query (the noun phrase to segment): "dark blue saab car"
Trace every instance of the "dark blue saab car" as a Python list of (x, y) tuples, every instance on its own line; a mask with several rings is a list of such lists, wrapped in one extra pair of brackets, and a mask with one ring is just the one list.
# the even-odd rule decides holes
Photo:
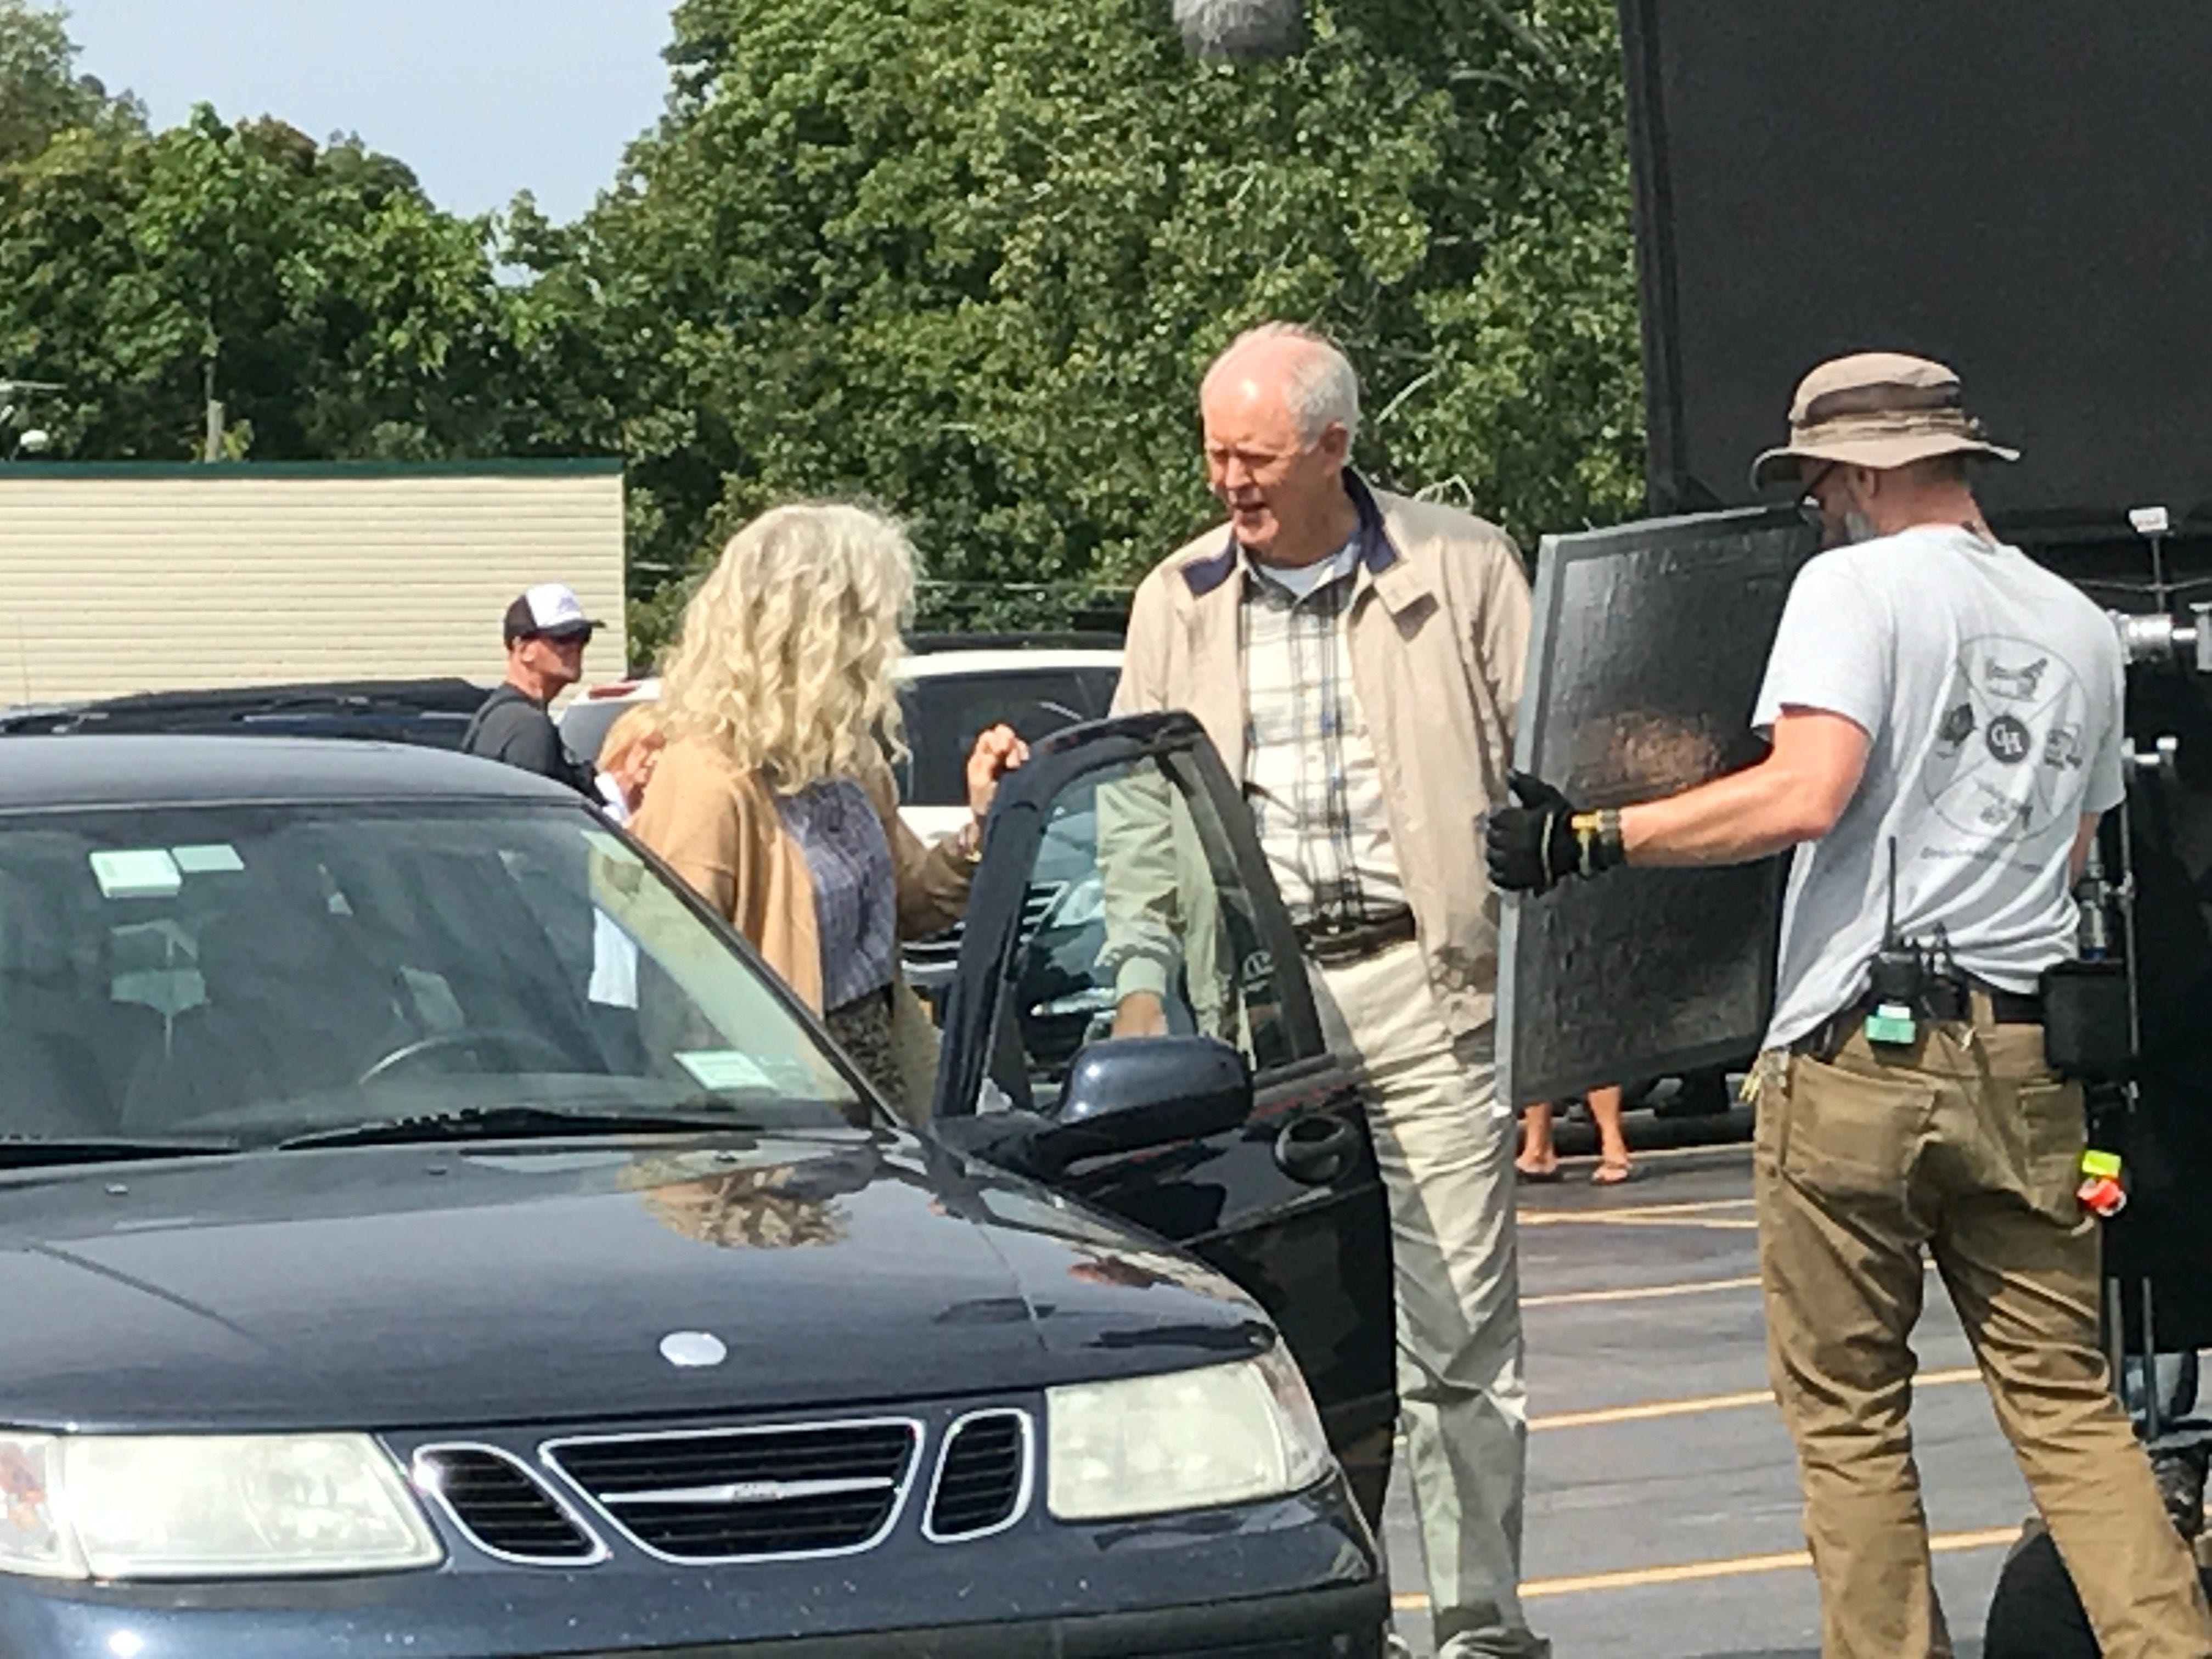
[[(0, 1653), (85, 1659), (358, 1659), (362, 1656), (1124, 1656), (1364, 1659), (1380, 1652), (1389, 1601), (1372, 1532), (1393, 1416), (1387, 1235), (1358, 1099), (1324, 1048), (1285, 917), (1227, 779), (1191, 724), (1173, 717), (1086, 727), (1053, 740), (1002, 794), (950, 994), (935, 1118), (917, 1133), (894, 1123), (810, 1018), (678, 884), (567, 792), (516, 771), (416, 748), (267, 738), (33, 736), (6, 743), (0, 791)], [(1176, 969), (1186, 1036), (1071, 1044), (1067, 1010), (1091, 1006), (1030, 875), (1048, 841), (1051, 893), (1066, 892), (1071, 837), (1095, 854), (1099, 791), (1127, 786), (1168, 804), (1217, 936)]]

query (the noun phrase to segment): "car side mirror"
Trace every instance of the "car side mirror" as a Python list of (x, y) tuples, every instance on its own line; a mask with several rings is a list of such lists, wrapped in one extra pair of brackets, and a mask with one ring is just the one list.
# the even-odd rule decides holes
[(1115, 1039), (1089, 1044), (1076, 1055), (1063, 1085), (1059, 1109), (1045, 1143), (1053, 1164), (1060, 1169), (1082, 1159), (1168, 1145), (1236, 1129), (1249, 1120), (1254, 1103), (1253, 1080), (1247, 1060), (1237, 1048), (1215, 1037), (1182, 1036)]

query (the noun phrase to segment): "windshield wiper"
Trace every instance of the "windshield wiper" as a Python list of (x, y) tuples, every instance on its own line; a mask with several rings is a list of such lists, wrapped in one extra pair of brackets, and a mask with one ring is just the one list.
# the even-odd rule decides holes
[(222, 1139), (135, 1139), (117, 1138), (45, 1139), (0, 1137), (0, 1170), (86, 1163), (116, 1162), (228, 1155), (245, 1150), (240, 1142)]
[(694, 1133), (702, 1129), (737, 1132), (751, 1127), (741, 1117), (727, 1110), (641, 1109), (634, 1111), (585, 1110), (569, 1111), (531, 1106), (500, 1106), (419, 1115), (307, 1133), (277, 1142), (278, 1151), (470, 1139), (554, 1138), (645, 1133)]

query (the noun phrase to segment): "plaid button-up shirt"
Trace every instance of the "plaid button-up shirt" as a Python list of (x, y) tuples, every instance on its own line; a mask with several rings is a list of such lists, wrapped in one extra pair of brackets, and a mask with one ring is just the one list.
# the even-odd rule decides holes
[(1329, 559), (1317, 583), (1306, 590), (1246, 558), (1239, 624), (1246, 717), (1244, 791), (1274, 876), (1294, 922), (1343, 925), (1377, 920), (1403, 910), (1407, 906), (1375, 751), (1352, 680), (1346, 623), (1358, 587), (1358, 538)]

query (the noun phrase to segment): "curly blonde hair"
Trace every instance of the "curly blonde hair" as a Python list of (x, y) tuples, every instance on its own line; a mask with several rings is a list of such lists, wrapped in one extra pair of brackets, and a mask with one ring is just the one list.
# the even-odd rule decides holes
[(669, 738), (702, 739), (781, 793), (793, 793), (817, 782), (859, 775), (879, 759), (884, 745), (901, 752), (902, 735), (892, 674), (915, 594), (915, 554), (902, 527), (882, 515), (855, 505), (818, 501), (774, 508), (737, 532), (686, 609), (678, 643), (664, 668), (659, 713)]

